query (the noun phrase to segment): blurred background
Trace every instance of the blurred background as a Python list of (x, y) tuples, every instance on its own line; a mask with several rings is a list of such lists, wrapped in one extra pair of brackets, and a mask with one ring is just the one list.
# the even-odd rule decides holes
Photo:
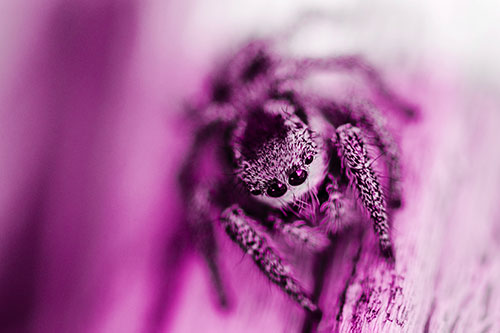
[[(420, 105), (423, 118), (406, 131), (402, 144), (408, 175), (409, 192), (415, 199), (400, 215), (399, 234), (415, 236), (414, 249), (418, 264), (446, 252), (444, 261), (466, 267), (477, 253), (489, 264), (487, 274), (491, 293), (499, 292), (498, 248), (500, 241), (500, 132), (500, 61), (499, 5), (493, 1), (472, 2), (460, 1), (249, 1), (83, 0), (7, 1), (0, 1), (0, 332), (234, 332), (295, 331), (301, 323), (288, 320), (292, 314), (300, 312), (268, 284), (259, 289), (263, 282), (248, 260), (240, 264), (241, 254), (231, 254), (232, 244), (226, 243), (228, 277), (238, 304), (232, 313), (219, 313), (215, 308), (203, 263), (192, 250), (180, 221), (180, 200), (177, 189), (177, 174), (193, 135), (182, 123), (183, 104), (201, 88), (205, 76), (220, 57), (251, 38), (261, 36), (279, 36), (294, 30), (289, 46), (292, 53), (318, 56), (355, 53), (363, 54), (382, 71), (390, 84), (401, 94)], [(410, 315), (408, 326), (440, 331), (454, 327), (479, 328), (445, 316), (461, 307), (461, 300), (438, 308), (427, 327), (424, 315)], [(439, 275), (439, 261), (431, 261), (428, 276)], [(424, 276), (421, 288), (437, 288)], [(490, 311), (499, 311), (498, 301), (491, 301)], [(244, 282), (239, 278), (249, 275), (258, 282)], [(432, 299), (424, 299), (423, 306), (430, 307)]]

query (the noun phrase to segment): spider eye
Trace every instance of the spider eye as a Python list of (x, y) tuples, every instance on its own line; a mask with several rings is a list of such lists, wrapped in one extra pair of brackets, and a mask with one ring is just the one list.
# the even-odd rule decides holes
[(313, 155), (308, 155), (305, 160), (305, 164), (308, 165), (312, 163), (314, 158)]
[(272, 197), (279, 197), (285, 194), (287, 190), (287, 189), (286, 185), (278, 181), (276, 181), (270, 185), (267, 190), (267, 194)]
[(299, 169), (290, 174), (289, 179), (289, 184), (293, 186), (297, 186), (303, 184), (307, 177), (307, 173), (306, 171), (302, 169)]
[(249, 192), (251, 193), (251, 194), (256, 196), (261, 194), (262, 192), (260, 190), (256, 189)]

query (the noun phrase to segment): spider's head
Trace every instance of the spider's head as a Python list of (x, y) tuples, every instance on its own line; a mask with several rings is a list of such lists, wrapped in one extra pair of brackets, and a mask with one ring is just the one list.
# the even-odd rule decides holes
[(237, 164), (236, 174), (251, 194), (260, 200), (278, 208), (292, 203), (314, 187), (323, 179), (326, 165), (316, 133), (309, 128), (290, 110), (290, 106), (283, 103), (276, 102), (255, 108), (249, 112), (246, 118), (241, 120), (235, 132), (233, 140), (233, 149)]

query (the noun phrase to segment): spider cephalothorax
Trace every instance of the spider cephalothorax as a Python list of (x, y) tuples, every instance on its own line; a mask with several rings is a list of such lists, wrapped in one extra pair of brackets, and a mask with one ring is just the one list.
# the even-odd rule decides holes
[[(222, 304), (226, 302), (226, 294), (219, 271), (213, 226), (220, 223), (230, 238), (249, 254), (265, 275), (308, 311), (317, 312), (318, 306), (283, 263), (282, 255), (270, 244), (268, 237), (285, 237), (297, 246), (303, 246), (319, 251), (327, 244), (329, 235), (337, 230), (339, 225), (353, 219), (364, 219), (372, 222), (383, 256), (390, 261), (395, 259), (389, 232), (388, 209), (401, 205), (400, 177), (398, 149), (385, 125), (385, 119), (374, 103), (360, 98), (347, 103), (335, 93), (328, 97), (301, 89), (305, 79), (315, 71), (356, 71), (366, 79), (367, 85), (389, 105), (405, 110), (402, 103), (382, 82), (376, 71), (357, 57), (341, 57), (326, 59), (299, 59), (276, 55), (269, 43), (258, 41), (249, 44), (223, 64), (209, 79), (209, 92), (199, 104), (195, 106), (198, 132), (196, 140), (182, 172), (182, 186), (188, 207), (186, 218), (198, 246), (208, 263)], [(382, 170), (374, 170), (373, 161), (381, 156)], [(370, 156), (369, 146), (378, 152), (379, 156)], [(384, 173), (386, 183), (382, 183), (380, 173)], [(267, 228), (258, 228), (259, 223)], [(236, 191), (237, 186), (244, 190)]]
[(321, 146), (320, 138), (296, 116), (292, 113), (294, 107), (280, 102), (280, 105), (266, 106), (251, 111), (245, 119), (241, 120), (233, 139), (232, 145), (237, 165), (237, 177), (241, 179), (251, 194), (275, 207), (279, 207), (294, 202), (296, 198), (309, 191), (311, 187), (317, 185), (326, 170), (326, 166), (321, 155), (316, 157)]

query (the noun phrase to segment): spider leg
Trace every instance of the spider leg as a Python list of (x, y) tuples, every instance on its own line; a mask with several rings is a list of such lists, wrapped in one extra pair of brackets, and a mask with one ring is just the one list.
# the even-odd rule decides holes
[(301, 220), (295, 221), (292, 223), (284, 223), (284, 221), (277, 216), (269, 217), (273, 224), (274, 229), (284, 236), (290, 243), (294, 245), (298, 244), (304, 246), (313, 251), (320, 251), (327, 247), (330, 243), (326, 234), (320, 228), (307, 226), (305, 222)]
[(389, 188), (388, 203), (391, 208), (399, 208), (402, 204), (402, 192), (400, 184), (401, 174), (399, 155), (399, 149), (392, 136), (386, 128), (384, 124), (384, 119), (378, 110), (374, 107), (370, 105), (362, 105), (356, 108), (359, 113), (358, 123), (373, 134), (375, 142), (374, 143), (383, 154), (388, 164), (389, 184)]
[(396, 94), (384, 81), (378, 71), (369, 64), (361, 57), (357, 55), (348, 55), (346, 56), (339, 56), (327, 58), (307, 58), (299, 60), (296, 64), (296, 77), (304, 77), (312, 70), (347, 71), (359, 72), (367, 82), (371, 89), (383, 101), (409, 119), (416, 117), (418, 112), (415, 106), (411, 105)]
[(325, 191), (326, 191), (328, 195), (328, 199), (320, 206), (320, 212), (324, 215), (319, 224), (324, 225), (328, 234), (334, 234), (340, 230), (347, 221), (343, 218), (346, 212), (346, 204), (344, 194), (341, 192), (339, 190), (338, 184), (334, 176), (330, 174), (329, 176), (329, 183), (326, 187)]
[(227, 290), (220, 270), (218, 249), (214, 229), (214, 224), (220, 213), (220, 208), (213, 199), (213, 194), (217, 189), (217, 180), (220, 176), (215, 170), (221, 170), (221, 165), (214, 157), (218, 152), (213, 148), (218, 146), (224, 131), (220, 123), (215, 122), (201, 128), (194, 141), (193, 148), (185, 161), (179, 178), (183, 199), (186, 204), (185, 219), (195, 247), (202, 256), (207, 265), (212, 283), (214, 287), (219, 305), (225, 309), (229, 303)]
[(320, 314), (320, 310), (310, 297), (299, 284), (290, 271), (284, 264), (279, 254), (273, 248), (269, 246), (267, 240), (254, 229), (251, 224), (256, 222), (246, 215), (239, 206), (233, 205), (225, 210), (221, 216), (221, 223), (229, 237), (242, 248), (241, 249), (251, 256), (253, 260), (260, 269), (271, 281), (277, 285), (302, 307), (308, 311)]
[(378, 236), (380, 249), (383, 255), (390, 260), (394, 260), (393, 247), (390, 238), (388, 220), (386, 210), (386, 205), (380, 184), (377, 176), (371, 166), (371, 161), (368, 155), (365, 142), (360, 129), (349, 124), (345, 124), (337, 128), (336, 133), (336, 146), (346, 172), (349, 178), (354, 185), (358, 192), (363, 206), (369, 214), (373, 224), (374, 230)]
[(219, 305), (223, 308), (227, 308), (229, 304), (228, 296), (221, 273), (218, 257), (218, 249), (214, 231), (213, 220), (209, 213), (212, 208), (208, 197), (209, 193), (207, 189), (201, 188), (193, 195), (192, 199), (188, 201), (189, 207), (191, 208), (187, 216), (188, 225), (194, 240), (195, 245), (206, 263), (209, 270), (211, 281), (214, 286)]
[(387, 164), (387, 168), (389, 179), (389, 189), (387, 198), (389, 207), (394, 208), (400, 208), (402, 204), (401, 173), (399, 148), (390, 132), (387, 129), (385, 119), (377, 108), (366, 101), (358, 102), (353, 102), (348, 104), (338, 105), (334, 102), (321, 100), (314, 103), (320, 110), (323, 116), (336, 127), (346, 123), (350, 123), (360, 127), (369, 133), (373, 140), (372, 144), (376, 146), (380, 151)]

